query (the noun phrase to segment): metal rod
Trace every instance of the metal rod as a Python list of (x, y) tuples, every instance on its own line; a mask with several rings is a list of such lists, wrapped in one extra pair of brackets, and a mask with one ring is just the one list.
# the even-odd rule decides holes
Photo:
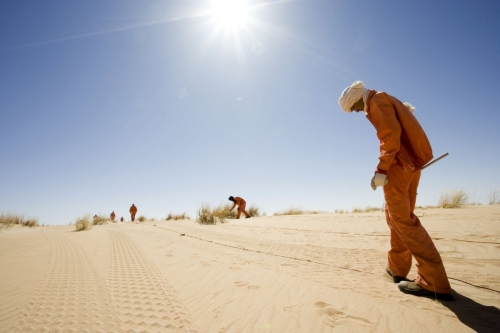
[(449, 155), (450, 154), (446, 153), (441, 156), (428, 163), (421, 168), (421, 170), (422, 170), (433, 164), (437, 162), (443, 158)]

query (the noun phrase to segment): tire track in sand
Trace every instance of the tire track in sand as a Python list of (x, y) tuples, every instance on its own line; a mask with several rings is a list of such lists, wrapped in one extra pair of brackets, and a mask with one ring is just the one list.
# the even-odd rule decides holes
[(191, 324), (187, 315), (172, 289), (162, 277), (160, 272), (144, 258), (144, 256), (131, 239), (120, 230), (109, 230), (111, 249), (108, 278), (112, 296), (120, 323), (121, 330), (129, 332), (199, 332), (191, 328)]
[(101, 279), (91, 261), (80, 247), (58, 232), (44, 230), (43, 234), (51, 244), (51, 253), (48, 265), (41, 283), (35, 295), (28, 303), (26, 308), (23, 312), (15, 331), (20, 332), (34, 331), (39, 332), (107, 332), (116, 330), (115, 319), (110, 298), (107, 291), (105, 281)]

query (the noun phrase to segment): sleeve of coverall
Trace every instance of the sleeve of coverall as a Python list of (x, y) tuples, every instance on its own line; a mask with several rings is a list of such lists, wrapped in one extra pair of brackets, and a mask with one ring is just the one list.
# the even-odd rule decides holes
[(385, 95), (386, 94), (380, 94), (382, 95), (374, 96), (370, 105), (370, 112), (373, 124), (377, 132), (377, 135), (380, 141), (380, 153), (379, 162), (376, 169), (388, 170), (393, 163), (396, 156), (400, 148), (400, 144), (401, 126), (396, 116), (396, 112), (393, 106)]

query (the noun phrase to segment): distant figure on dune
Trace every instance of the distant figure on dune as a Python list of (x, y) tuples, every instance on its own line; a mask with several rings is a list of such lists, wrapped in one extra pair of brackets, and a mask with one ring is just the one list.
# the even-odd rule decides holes
[(231, 210), (234, 209), (235, 206), (238, 206), (238, 210), (237, 212), (236, 219), (239, 219), (241, 215), (241, 213), (244, 213), (245, 217), (246, 218), (250, 218), (250, 216), (246, 211), (245, 209), (246, 205), (246, 201), (240, 197), (235, 197), (231, 196), (227, 199), (234, 203), (233, 208), (232, 206)]
[(133, 203), (131, 207), (130, 207), (129, 211), (131, 215), (131, 220), (134, 221), (135, 219), (135, 217), (137, 212), (137, 208)]
[(110, 220), (113, 221), (114, 221), (116, 216), (113, 210), (112, 213), (110, 215)]
[[(362, 81), (357, 81), (343, 91), (338, 102), (344, 112), (363, 111), (376, 130), (380, 145), (379, 161), (370, 185), (374, 191), (379, 186), (383, 186), (386, 219), (390, 230), (390, 242), (391, 248), (388, 254), (387, 273), (402, 292), (418, 296), (430, 297), (442, 300), (454, 300), (451, 294), (451, 289), (441, 257), (432, 240), (414, 213), (418, 186), (422, 167), (433, 158), (432, 148), (424, 131), (412, 113), (415, 108), (408, 103), (402, 103), (394, 97), (384, 92), (366, 89)], [(417, 263), (417, 277), (414, 283), (406, 278), (411, 268), (413, 254)]]
[(124, 218), (122, 216), (120, 219), (120, 222), (124, 222)]
[(93, 220), (94, 224), (95, 224), (98, 218), (97, 214), (96, 213), (93, 217)]

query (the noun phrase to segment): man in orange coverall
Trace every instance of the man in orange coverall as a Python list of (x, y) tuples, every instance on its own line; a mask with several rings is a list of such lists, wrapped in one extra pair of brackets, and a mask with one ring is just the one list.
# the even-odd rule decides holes
[(133, 221), (135, 220), (135, 216), (137, 212), (137, 208), (133, 203), (132, 205), (129, 210), (129, 211), (131, 215), (131, 220)]
[(240, 197), (235, 197), (231, 196), (227, 199), (233, 202), (234, 204), (231, 210), (237, 205), (238, 207), (237, 215), (236, 218), (239, 219), (241, 215), (242, 211), (244, 213), (245, 217), (246, 218), (250, 218), (250, 216), (246, 211), (245, 209), (246, 205), (246, 201)]
[(110, 215), (110, 220), (113, 221), (114, 221), (116, 216), (113, 210), (112, 213)]
[[(390, 240), (391, 248), (388, 254), (388, 261), (386, 271), (402, 292), (418, 296), (430, 297), (442, 300), (454, 300), (451, 294), (451, 289), (441, 257), (432, 240), (414, 213), (418, 185), (422, 167), (433, 158), (432, 149), (425, 133), (413, 113), (414, 107), (407, 103), (403, 104), (397, 99), (385, 93), (365, 88), (362, 81), (357, 81), (344, 90), (339, 100), (339, 104), (344, 112), (363, 111), (376, 130), (380, 145), (380, 155), (378, 164), (371, 182), (372, 189), (383, 185), (385, 201), (385, 212), (387, 223), (390, 229)], [(416, 281), (410, 281), (406, 277), (411, 268), (412, 256), (416, 258), (417, 276)]]

